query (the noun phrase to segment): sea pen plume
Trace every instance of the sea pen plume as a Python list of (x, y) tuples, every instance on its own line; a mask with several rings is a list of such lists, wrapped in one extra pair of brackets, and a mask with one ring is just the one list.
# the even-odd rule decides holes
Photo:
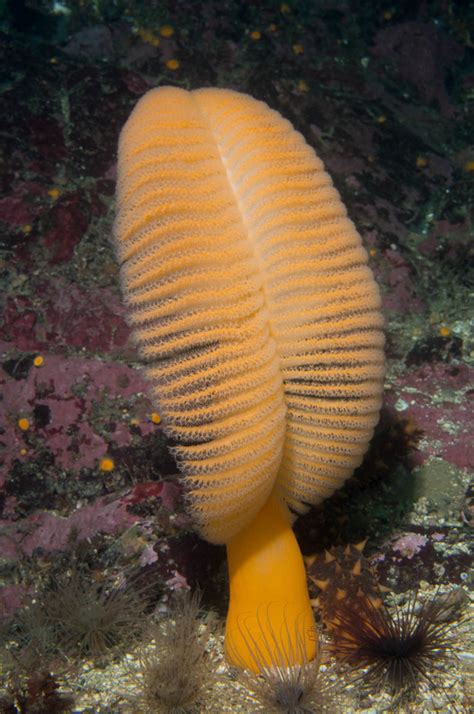
[[(231, 592), (227, 634), (238, 638), (237, 618), (272, 600), (282, 602), (290, 619), (305, 611), (313, 622), (301, 555), (291, 530), (292, 513), (301, 513), (336, 490), (360, 463), (378, 419), (384, 370), (382, 321), (379, 292), (367, 263), (367, 254), (321, 161), (291, 124), (265, 104), (243, 94), (221, 89), (184, 90), (165, 86), (148, 92), (138, 103), (122, 131), (119, 147), (115, 247), (121, 267), (121, 282), (135, 338), (151, 384), (151, 392), (184, 479), (192, 515), (203, 538), (228, 547)], [(308, 644), (307, 657), (314, 655), (314, 645)], [(281, 576), (282, 563), (292, 563)]]

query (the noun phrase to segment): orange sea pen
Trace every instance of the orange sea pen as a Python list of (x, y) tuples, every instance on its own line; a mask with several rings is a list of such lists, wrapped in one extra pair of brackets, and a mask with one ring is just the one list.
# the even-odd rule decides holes
[[(298, 632), (297, 622), (308, 632), (314, 627), (301, 554), (291, 529), (292, 513), (301, 513), (336, 490), (360, 463), (378, 419), (384, 370), (380, 297), (359, 238), (322, 163), (291, 124), (262, 102), (230, 90), (204, 89), (190, 92), (170, 86), (150, 91), (139, 102), (122, 131), (119, 148), (115, 246), (121, 266), (122, 287), (139, 351), (146, 364), (153, 399), (167, 435), (175, 440), (174, 452), (186, 486), (190, 509), (203, 538), (227, 545), (230, 581), (230, 604), (226, 630), (227, 653), (255, 670), (248, 642), (272, 642), (274, 633)], [(303, 650), (307, 659), (313, 658), (315, 637), (307, 636)], [(279, 643), (278, 652), (301, 652), (296, 642)], [(267, 609), (267, 632), (263, 634), (256, 614)], [(249, 636), (242, 635), (244, 621)]]

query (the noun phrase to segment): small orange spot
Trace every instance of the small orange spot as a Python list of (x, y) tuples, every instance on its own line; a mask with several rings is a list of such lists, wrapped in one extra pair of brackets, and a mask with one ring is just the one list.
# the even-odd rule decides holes
[(152, 46), (157, 47), (160, 45), (160, 40), (155, 34), (148, 30), (142, 29), (141, 28), (137, 31), (139, 36), (143, 41)]
[(450, 328), (446, 326), (441, 326), (438, 331), (440, 336), (445, 337), (446, 337), (450, 336), (451, 332)]
[(28, 419), (26, 418), (19, 418), (17, 422), (18, 427), (23, 431), (27, 431), (30, 427), (30, 423)]
[(155, 412), (152, 412), (150, 416), (150, 420), (155, 424), (160, 424), (161, 422), (161, 418), (159, 414)]
[(383, 124), (387, 121), (387, 117), (384, 115), (381, 115), (377, 116), (376, 120), (379, 124)]
[(425, 157), (421, 156), (418, 156), (416, 159), (416, 164), (417, 168), (424, 168), (428, 165), (428, 161)]
[(305, 50), (303, 45), (299, 43), (297, 43), (292, 46), (292, 48), (294, 53), (298, 55), (303, 54)]
[(44, 358), (42, 355), (38, 355), (34, 358), (33, 363), (35, 367), (41, 367), (44, 363)]
[(21, 229), (24, 234), (28, 234), (31, 233), (32, 229), (32, 227), (30, 224), (26, 224), (22, 226)]
[(25, 455), (29, 452), (28, 451), (26, 448), (22, 448), (20, 451), (20, 455), (24, 456)]
[(276, 24), (275, 23), (271, 23), (268, 28), (271, 33), (278, 31), (276, 30), (278, 29)]
[(474, 160), (469, 160), (465, 163), (463, 168), (465, 172), (470, 172), (474, 171)]
[(261, 32), (257, 30), (255, 30), (250, 33), (250, 38), (255, 41), (257, 41), (261, 39)]
[(178, 69), (180, 65), (179, 61), (178, 60), (173, 58), (173, 59), (168, 60), (166, 63), (166, 67), (169, 69), (174, 71)]
[(375, 248), (370, 248), (369, 251), (370, 256), (373, 257), (377, 255), (377, 249)]
[(301, 92), (305, 93), (309, 92), (309, 87), (305, 80), (300, 79), (298, 83), (298, 90)]
[(114, 460), (109, 457), (105, 457), (100, 460), (99, 467), (99, 469), (104, 472), (110, 472), (114, 469), (115, 465)]
[(165, 25), (160, 28), (159, 32), (162, 37), (167, 38), (171, 37), (174, 33), (174, 30), (172, 26), (168, 25)]
[(51, 199), (56, 200), (58, 199), (61, 193), (59, 189), (57, 188), (53, 188), (48, 191), (48, 195), (49, 195)]

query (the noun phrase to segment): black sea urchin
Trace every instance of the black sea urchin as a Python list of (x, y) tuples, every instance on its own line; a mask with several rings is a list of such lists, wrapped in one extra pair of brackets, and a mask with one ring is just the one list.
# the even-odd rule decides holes
[(405, 605), (392, 612), (381, 600), (364, 597), (359, 598), (357, 603), (352, 599), (346, 603), (341, 599), (329, 625), (332, 636), (332, 647), (334, 654), (358, 670), (363, 668), (367, 671), (361, 677), (366, 686), (387, 687), (394, 694), (412, 696), (426, 685), (436, 688), (442, 688), (436, 680), (437, 671), (441, 663), (447, 659), (453, 645), (452, 630), (453, 608), (448, 599), (438, 596), (421, 603), (417, 593), (409, 597)]

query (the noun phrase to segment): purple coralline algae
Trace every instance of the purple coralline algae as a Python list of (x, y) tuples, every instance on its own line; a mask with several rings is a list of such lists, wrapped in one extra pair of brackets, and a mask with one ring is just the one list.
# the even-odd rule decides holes
[(401, 556), (410, 560), (426, 546), (428, 538), (422, 535), (411, 533), (407, 533), (392, 543), (392, 550), (401, 555)]

